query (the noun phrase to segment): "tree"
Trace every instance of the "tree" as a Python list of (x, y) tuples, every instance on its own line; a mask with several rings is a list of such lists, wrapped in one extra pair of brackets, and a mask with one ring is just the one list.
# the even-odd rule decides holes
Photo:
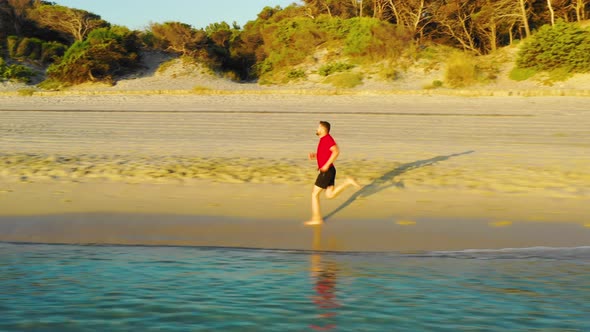
[(496, 51), (498, 44), (498, 37), (503, 34), (509, 34), (511, 44), (513, 42), (512, 31), (516, 23), (522, 19), (518, 12), (518, 3), (513, 0), (480, 0), (477, 12), (472, 17), (475, 28), (478, 33), (478, 38), (482, 40), (482, 46), (484, 51)]
[(561, 18), (568, 22), (576, 19), (576, 15), (575, 10), (577, 1), (567, 0), (547, 0), (547, 4), (550, 16), (550, 21), (552, 26), (554, 26), (557, 18)]
[(481, 54), (476, 37), (476, 32), (472, 20), (472, 16), (477, 13), (477, 6), (475, 2), (471, 0), (469, 1), (454, 1), (441, 4), (434, 12), (434, 18), (437, 24), (443, 28), (442, 33), (445, 34), (462, 46), (464, 50), (474, 51), (477, 54)]
[(238, 71), (242, 79), (252, 79), (256, 77), (257, 73), (256, 68), (256, 64), (264, 61), (266, 55), (264, 52), (264, 39), (261, 32), (263, 24), (258, 20), (247, 23), (244, 28), (236, 37), (230, 45), (230, 52), (234, 61), (233, 67)]
[(353, 4), (354, 7), (357, 8), (359, 17), (363, 17), (364, 11), (363, 13), (364, 7), (364, 1), (362, 0), (352, 0)]
[(230, 47), (234, 42), (235, 38), (239, 35), (240, 31), (239, 25), (235, 21), (232, 28), (227, 22), (222, 22), (220, 23), (213, 23), (206, 27), (205, 31), (209, 40), (209, 48), (211, 57), (215, 59), (220, 64), (222, 69), (227, 69), (236, 70), (236, 65), (231, 53)]
[(138, 37), (126, 28), (117, 26), (110, 28), (100, 28), (92, 31), (85, 40), (75, 42), (66, 52), (61, 60), (47, 68), (48, 81), (55, 81), (63, 85), (79, 84), (90, 81), (112, 82), (114, 76), (123, 74), (137, 65), (139, 45)]
[(389, 20), (390, 17), (388, 17), (387, 12), (387, 1), (383, 0), (373, 0), (373, 7), (372, 9), (373, 13), (373, 17), (382, 20)]
[(33, 5), (32, 0), (4, 0), (0, 2), (0, 10), (7, 14), (9, 19), (12, 23), (15, 35), (22, 36), (22, 30), (27, 20), (27, 12)]
[(550, 21), (552, 26), (556, 25), (555, 24), (555, 13), (552, 5), (552, 1), (550, 0), (546, 0), (547, 2), (548, 9), (550, 13)]
[(575, 2), (573, 5), (575, 10), (576, 16), (577, 21), (579, 22), (586, 19), (586, 10), (585, 10), (588, 4), (588, 0), (575, 0)]
[[(330, 16), (335, 16), (343, 18), (349, 18), (357, 16), (359, 13), (360, 8), (362, 8), (361, 4), (359, 4), (358, 0), (347, 0), (349, 1), (341, 0), (304, 0), (305, 5), (309, 8), (313, 17), (317, 16), (321, 14), (327, 14)], [(361, 12), (362, 15), (362, 9)]]
[(590, 31), (582, 28), (577, 24), (568, 24), (559, 19), (554, 26), (546, 25), (540, 28), (536, 34), (521, 47), (517, 61), (517, 65), (521, 68), (534, 68), (538, 70), (545, 70), (550, 71), (559, 68), (563, 68), (572, 73), (579, 72), (590, 72)]
[(403, 26), (420, 39), (422, 39), (425, 27), (431, 22), (432, 15), (428, 14), (429, 8), (433, 2), (424, 0), (409, 0), (405, 1), (401, 0), (383, 0), (388, 6), (397, 24)]
[(233, 29), (227, 22), (222, 22), (218, 23), (213, 23), (209, 25), (204, 29), (207, 35), (215, 45), (225, 48), (229, 48), (230, 43), (233, 39), (238, 34), (239, 30), (239, 26), (234, 21), (234, 25)]
[(304, 0), (305, 7), (308, 9), (308, 16), (312, 19), (325, 12), (327, 14), (331, 17), (332, 17), (332, 15), (331, 10), (326, 1), (322, 0)]
[(521, 18), (525, 29), (526, 37), (530, 37), (531, 33), (531, 32), (528, 19), (529, 12), (527, 8), (527, 5), (529, 0), (518, 0), (519, 2)]
[(207, 41), (207, 34), (202, 30), (197, 30), (188, 24), (177, 22), (166, 22), (162, 24), (156, 23), (151, 24), (150, 28), (155, 38), (161, 42), (161, 47), (174, 52), (180, 53), (183, 55), (189, 55), (194, 56), (201, 50), (206, 47)]
[(82, 41), (89, 33), (95, 29), (110, 26), (107, 22), (102, 20), (100, 16), (83, 10), (75, 9), (57, 5), (45, 4), (36, 4), (34, 8), (29, 11), (30, 18), (41, 26), (58, 31), (66, 35), (73, 41)]

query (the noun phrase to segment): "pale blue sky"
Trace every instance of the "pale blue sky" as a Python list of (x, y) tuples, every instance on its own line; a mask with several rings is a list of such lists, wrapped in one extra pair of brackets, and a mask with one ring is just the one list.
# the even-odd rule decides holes
[(211, 23), (225, 21), (231, 24), (234, 20), (242, 26), (248, 21), (255, 19), (257, 14), (266, 6), (274, 6), (278, 5), (285, 7), (292, 3), (302, 3), (298, 0), (176, 0), (50, 0), (57, 4), (89, 11), (99, 15), (104, 19), (112, 24), (123, 25), (133, 29), (143, 29), (151, 22), (177, 21), (189, 24), (196, 28), (203, 28)]

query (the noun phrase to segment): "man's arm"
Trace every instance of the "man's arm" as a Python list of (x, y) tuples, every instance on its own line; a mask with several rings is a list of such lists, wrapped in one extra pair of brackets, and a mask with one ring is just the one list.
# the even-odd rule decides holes
[(326, 164), (321, 167), (320, 171), (324, 172), (328, 171), (330, 165), (334, 163), (339, 155), (340, 153), (339, 149), (337, 145), (335, 145), (331, 147), (330, 150), (332, 153), (329, 159), (326, 163)]
[(310, 160), (316, 160), (317, 158), (317, 154), (313, 152), (310, 152), (308, 156)]

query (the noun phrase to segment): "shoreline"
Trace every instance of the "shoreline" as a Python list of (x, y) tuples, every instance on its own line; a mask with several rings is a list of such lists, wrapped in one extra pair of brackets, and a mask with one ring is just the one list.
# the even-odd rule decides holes
[(0, 195), (0, 202), (4, 207), (0, 219), (0, 242), (31, 242), (72, 244), (209, 246), (309, 250), (313, 248), (312, 238), (317, 231), (323, 231), (325, 250), (369, 252), (380, 251), (418, 251), (517, 248), (542, 246), (553, 247), (583, 246), (590, 244), (590, 229), (584, 199), (557, 199), (540, 196), (474, 195), (449, 191), (416, 192), (397, 188), (380, 192), (378, 196), (349, 200), (356, 195), (354, 191), (348, 191), (334, 201), (321, 201), (327, 224), (319, 228), (303, 226), (303, 222), (309, 215), (309, 185), (235, 184), (200, 181), (190, 184), (138, 184), (100, 182), (94, 183), (22, 183), (13, 186), (11, 192)]
[(316, 251), (347, 252), (391, 252), (404, 253), (438, 251), (493, 250), (542, 247), (551, 248), (572, 248), (589, 246), (590, 228), (571, 223), (517, 222), (509, 224), (490, 223), (484, 220), (450, 219), (417, 219), (411, 223), (393, 222), (387, 219), (342, 219), (317, 227), (305, 227), (299, 221), (291, 219), (275, 220), (261, 220), (245, 218), (190, 215), (119, 213), (73, 213), (62, 214), (0, 217), (0, 242), (25, 244), (30, 243), (89, 245), (174, 246)]

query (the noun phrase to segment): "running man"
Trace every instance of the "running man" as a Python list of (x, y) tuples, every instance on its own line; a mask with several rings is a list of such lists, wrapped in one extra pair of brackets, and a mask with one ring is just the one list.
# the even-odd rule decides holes
[(312, 216), (310, 221), (304, 223), (309, 226), (320, 225), (324, 223), (320, 210), (320, 194), (325, 190), (325, 195), (327, 199), (332, 199), (336, 197), (349, 186), (354, 186), (360, 189), (360, 185), (351, 177), (347, 177), (346, 182), (335, 188), (336, 169), (334, 163), (340, 153), (338, 146), (330, 134), (331, 123), (320, 121), (316, 134), (320, 139), (316, 153), (309, 153), (309, 160), (317, 160), (317, 164), (319, 169), (319, 173), (312, 192)]

